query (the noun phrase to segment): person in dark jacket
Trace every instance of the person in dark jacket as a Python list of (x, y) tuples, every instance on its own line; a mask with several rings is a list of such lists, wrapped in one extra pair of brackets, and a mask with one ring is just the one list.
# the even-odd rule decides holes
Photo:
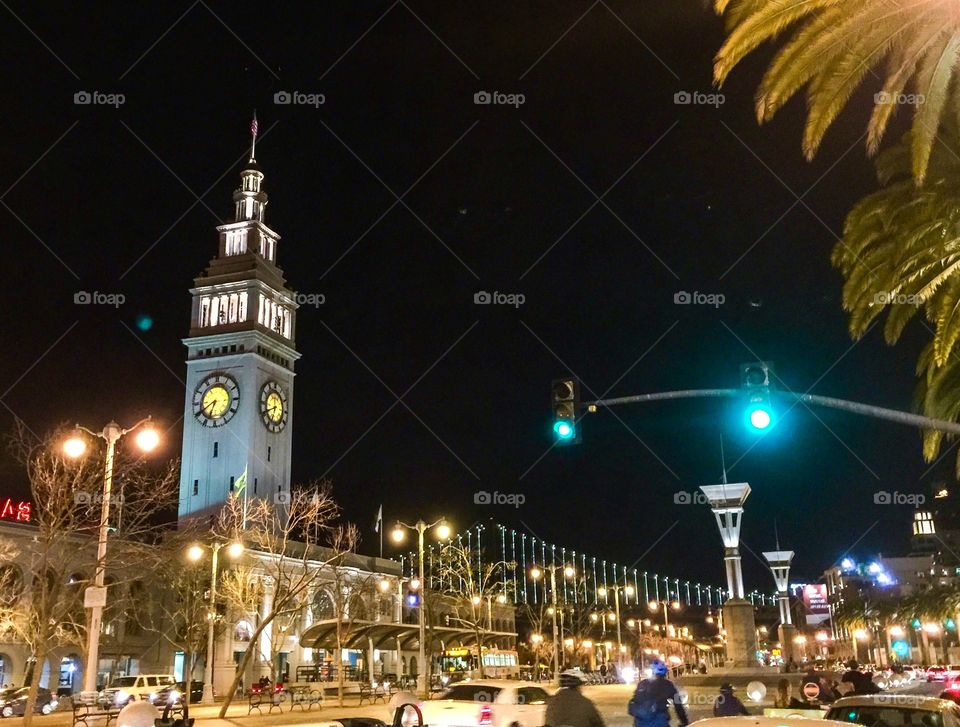
[(720, 688), (720, 693), (718, 697), (714, 702), (713, 713), (714, 717), (722, 717), (750, 715), (744, 704), (733, 694), (734, 690), (733, 686), (729, 683), (723, 683)]
[(629, 706), (629, 712), (634, 718), (634, 727), (669, 727), (669, 704), (673, 704), (681, 727), (687, 727), (689, 720), (676, 686), (667, 677), (669, 670), (663, 661), (656, 659), (650, 665), (652, 675), (651, 678), (640, 681)]
[(843, 674), (841, 681), (852, 684), (853, 688), (848, 695), (864, 695), (876, 693), (880, 690), (874, 683), (869, 675), (864, 673), (859, 670), (859, 663), (852, 659), (847, 663), (848, 671)]
[(570, 669), (561, 673), (559, 679), (560, 689), (548, 700), (545, 717), (545, 724), (549, 727), (605, 727), (605, 723), (592, 701), (585, 697), (579, 689), (584, 682), (582, 671)]

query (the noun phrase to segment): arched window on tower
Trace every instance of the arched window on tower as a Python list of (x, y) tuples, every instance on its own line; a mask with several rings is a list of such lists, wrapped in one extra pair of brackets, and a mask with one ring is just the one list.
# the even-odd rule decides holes
[(205, 296), (201, 298), (199, 306), (198, 321), (199, 328), (243, 322), (247, 319), (247, 308), (248, 294), (245, 290), (238, 293), (225, 293), (214, 296)]
[(917, 511), (914, 513), (913, 532), (914, 536), (923, 535), (932, 535), (936, 533), (932, 513), (928, 511)]

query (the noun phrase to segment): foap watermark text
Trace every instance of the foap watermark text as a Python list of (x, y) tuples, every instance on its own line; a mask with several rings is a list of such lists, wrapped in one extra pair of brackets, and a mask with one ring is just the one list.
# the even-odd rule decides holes
[(521, 293), (504, 293), (497, 291), (490, 292), (486, 291), (479, 291), (474, 294), (474, 303), (478, 305), (506, 305), (518, 308), (525, 303), (525, 295)]
[(874, 493), (874, 503), (878, 505), (905, 505), (916, 506), (924, 504), (926, 500), (925, 494), (919, 493), (902, 493), (898, 491), (891, 492), (885, 491), (879, 491)]
[(681, 305), (706, 305), (718, 308), (725, 303), (725, 295), (721, 293), (704, 293), (697, 291), (691, 293), (686, 291), (678, 291), (673, 295), (674, 304)]
[(483, 505), (510, 505), (518, 508), (525, 503), (525, 495), (518, 493), (502, 493), (498, 491), (491, 492), (485, 491), (478, 491), (474, 493), (474, 504)]

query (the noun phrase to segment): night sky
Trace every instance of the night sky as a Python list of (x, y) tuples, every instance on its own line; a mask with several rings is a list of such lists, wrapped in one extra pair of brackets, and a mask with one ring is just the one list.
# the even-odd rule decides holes
[[(855, 556), (907, 549), (911, 507), (874, 505), (875, 491), (924, 492), (952, 471), (952, 452), (932, 471), (921, 461), (919, 433), (896, 425), (800, 406), (783, 416), (775, 433), (759, 442), (743, 434), (738, 412), (719, 400), (626, 407), (588, 417), (580, 447), (550, 449), (549, 383), (568, 370), (583, 378), (587, 398), (686, 388), (737, 386), (740, 362), (773, 360), (785, 387), (909, 409), (915, 357), (928, 332), (915, 324), (897, 349), (886, 347), (876, 329), (856, 345), (850, 340), (829, 255), (849, 206), (876, 185), (861, 140), (873, 87), (855, 96), (813, 164), (799, 153), (803, 103), (795, 100), (770, 126), (757, 127), (751, 103), (769, 48), (734, 73), (722, 105), (677, 105), (675, 93), (711, 93), (711, 59), (722, 40), (722, 23), (698, 1), (428, 3), (424, 2), (228, 3), (198, 0), (146, 7), (12, 2), (1, 9), (0, 37), (8, 70), (2, 87), (0, 201), (4, 240), (0, 430), (12, 430), (16, 414), (38, 433), (69, 420), (99, 428), (113, 416), (126, 425), (149, 413), (171, 429), (162, 455), (178, 456), (191, 282), (217, 250), (216, 225), (232, 217), (231, 196), (247, 153), (251, 112), (257, 110), (260, 132), (257, 154), (270, 198), (266, 222), (282, 235), (278, 259), (295, 291), (326, 296), (324, 305), (298, 311), (293, 481), (329, 476), (347, 517), (364, 527), (366, 552), (379, 548), (371, 526), (380, 501), (387, 520), (448, 517), (459, 527), (492, 518), (547, 540), (636, 567), (712, 583), (723, 582), (720, 538), (707, 508), (674, 504), (674, 493), (720, 481), (720, 432), (724, 433), (730, 480), (751, 482), (742, 539), (749, 552), (772, 549), (776, 522), (782, 547), (796, 550), (795, 578), (814, 577), (849, 548)], [(477, 490), (525, 495), (520, 508), (474, 505)], [(120, 308), (73, 304), (79, 290), (124, 294)], [(521, 307), (474, 305), (480, 290), (523, 294)], [(673, 304), (677, 291), (723, 294), (722, 307)], [(774, 585), (750, 552), (744, 555), (748, 591)], [(320, 107), (274, 104), (279, 91), (326, 95)], [(125, 95), (121, 107), (74, 104), (79, 91)], [(474, 104), (479, 91), (525, 95), (520, 107)], [(3, 461), (4, 492), (24, 494), (23, 475)]]

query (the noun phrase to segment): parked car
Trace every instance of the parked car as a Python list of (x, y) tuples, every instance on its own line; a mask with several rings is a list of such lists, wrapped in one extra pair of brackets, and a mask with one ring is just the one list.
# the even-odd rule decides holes
[(176, 689), (176, 680), (172, 675), (158, 674), (147, 675), (125, 676), (115, 678), (103, 692), (103, 700), (114, 705), (123, 706), (133, 701), (144, 700), (152, 702), (157, 701), (158, 695), (163, 694), (169, 694), (170, 689)]
[(908, 698), (901, 694), (877, 694), (842, 698), (834, 703), (826, 714), (826, 719), (869, 726), (879, 725), (921, 725), (925, 727), (960, 727), (960, 707), (954, 702), (942, 699), (912, 695)]
[[(0, 694), (0, 717), (24, 716), (26, 709), (30, 687), (23, 687), (18, 689), (7, 690)], [(49, 714), (57, 708), (58, 704), (57, 696), (48, 689), (39, 687), (34, 711), (45, 715)]]
[(504, 680), (491, 679), (464, 682), (453, 685), (438, 699), (426, 702), (421, 705), (423, 724), (434, 727), (543, 727), (545, 719), (546, 704), (550, 694), (542, 687), (519, 680)]
[[(187, 693), (186, 684), (183, 680), (174, 685), (160, 690), (157, 694), (156, 703), (161, 704), (170, 701), (175, 703), (182, 700), (183, 695)], [(189, 703), (194, 704), (198, 703), (202, 700), (203, 692), (204, 682), (199, 680), (192, 680), (189, 693)]]

